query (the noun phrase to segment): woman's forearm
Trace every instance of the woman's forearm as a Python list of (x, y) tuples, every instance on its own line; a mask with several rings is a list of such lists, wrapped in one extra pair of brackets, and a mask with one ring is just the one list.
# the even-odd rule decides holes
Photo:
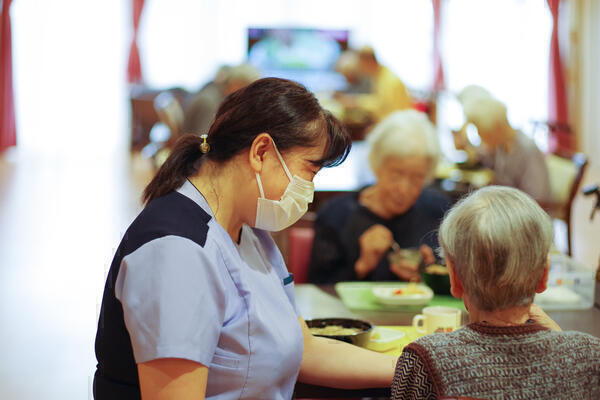
[(353, 389), (373, 387), (390, 387), (392, 383), (397, 357), (374, 352), (340, 341), (319, 337), (315, 337), (305, 341), (305, 346), (299, 378), (300, 382), (316, 385), (347, 389)]

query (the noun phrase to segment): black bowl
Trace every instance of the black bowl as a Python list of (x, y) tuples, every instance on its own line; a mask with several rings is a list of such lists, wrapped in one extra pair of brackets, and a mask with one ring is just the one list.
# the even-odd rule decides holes
[(435, 294), (446, 295), (451, 295), (450, 290), (450, 281), (449, 274), (429, 273), (425, 270), (421, 272), (421, 277), (423, 282), (432, 289)]
[(317, 336), (325, 337), (342, 341), (362, 347), (366, 347), (369, 342), (371, 334), (373, 328), (371, 324), (367, 322), (359, 320), (340, 318), (326, 318), (324, 319), (319, 319), (307, 320), (306, 322), (309, 328), (323, 328), (327, 326), (341, 326), (344, 328), (355, 328), (360, 329), (360, 332), (347, 335), (328, 335), (314, 334)]

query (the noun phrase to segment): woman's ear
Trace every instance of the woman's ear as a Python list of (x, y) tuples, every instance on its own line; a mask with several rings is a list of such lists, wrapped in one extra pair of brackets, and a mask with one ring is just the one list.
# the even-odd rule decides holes
[(547, 289), (547, 285), (549, 274), (550, 262), (550, 258), (548, 255), (546, 267), (545, 265), (543, 274), (540, 280), (536, 289), (536, 293), (541, 293)]
[(456, 298), (462, 298), (464, 293), (464, 288), (463, 284), (458, 275), (450, 258), (446, 257), (445, 259), (449, 274), (451, 289), (451, 294)]
[(264, 159), (265, 154), (272, 145), (272, 139), (268, 133), (261, 133), (254, 139), (250, 148), (249, 155), (249, 162), (251, 167), (256, 173), (260, 173), (262, 171)]

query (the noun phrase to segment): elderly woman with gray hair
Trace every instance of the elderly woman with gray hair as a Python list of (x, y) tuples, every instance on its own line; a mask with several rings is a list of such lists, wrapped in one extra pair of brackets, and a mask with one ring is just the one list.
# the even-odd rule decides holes
[[(525, 191), (539, 202), (547, 202), (551, 200), (551, 192), (549, 175), (543, 154), (534, 141), (519, 130), (512, 127), (508, 119), (506, 106), (483, 88), (475, 85), (465, 87), (457, 97), (462, 105), (466, 120), (465, 126), (454, 134), (455, 148), (464, 150), (494, 172), (494, 183), (498, 185), (509, 186)], [(466, 130), (470, 123), (475, 127), (481, 140), (481, 144), (475, 148), (467, 139)]]
[(392, 388), (393, 399), (482, 398), (490, 399), (600, 399), (600, 339), (587, 334), (576, 332), (563, 332), (532, 303), (535, 294), (545, 290), (548, 277), (549, 263), (548, 252), (553, 239), (551, 220), (530, 196), (514, 188), (491, 186), (479, 190), (457, 203), (444, 219), (438, 235), (450, 274), (452, 295), (463, 300), (469, 312), (470, 325), (450, 333), (437, 333), (420, 338), (406, 347), (398, 361)]
[(310, 264), (309, 281), (317, 283), (332, 283), (351, 280), (419, 280), (418, 264), (405, 258), (390, 265), (387, 255), (392, 245), (398, 244), (402, 248), (419, 248), (426, 263), (434, 262), (435, 258), (431, 249), (438, 246), (436, 232), (444, 213), (450, 206), (450, 201), (444, 194), (425, 186), (432, 180), (439, 153), (438, 139), (433, 126), (424, 114), (413, 110), (405, 110), (392, 113), (377, 125), (367, 138), (370, 143), (369, 163), (377, 179), (376, 183), (357, 192), (335, 198), (319, 210), (315, 225), (315, 235)]

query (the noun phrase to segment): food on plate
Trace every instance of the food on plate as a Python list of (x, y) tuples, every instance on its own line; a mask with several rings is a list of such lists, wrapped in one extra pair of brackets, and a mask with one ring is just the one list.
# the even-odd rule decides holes
[(430, 288), (423, 284), (411, 282), (412, 283), (405, 283), (393, 284), (385, 283), (373, 286), (372, 291), (374, 297), (377, 302), (384, 305), (395, 306), (403, 306), (426, 305), (433, 297), (433, 292)]
[(416, 295), (422, 295), (426, 293), (416, 284), (414, 283), (410, 283), (405, 287), (394, 290), (393, 294), (397, 296)]
[(363, 331), (359, 328), (346, 328), (340, 325), (328, 325), (324, 327), (313, 327), (309, 328), (313, 335), (336, 336), (350, 335), (357, 334)]

